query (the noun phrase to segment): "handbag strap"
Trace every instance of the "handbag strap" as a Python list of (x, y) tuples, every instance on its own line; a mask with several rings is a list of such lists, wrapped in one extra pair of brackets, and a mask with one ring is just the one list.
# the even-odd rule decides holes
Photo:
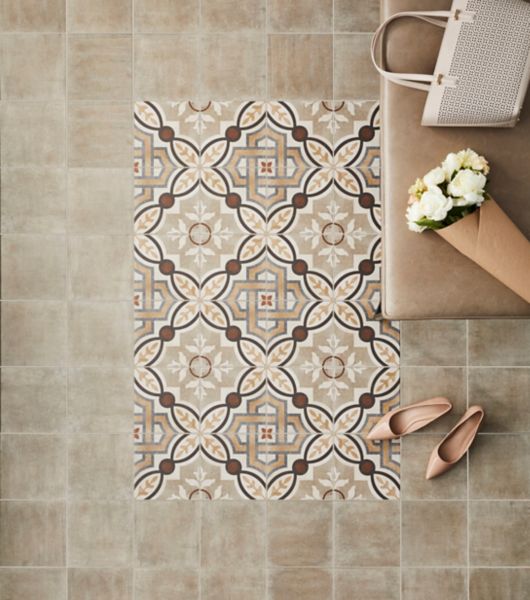
[(385, 20), (378, 28), (374, 34), (371, 45), (371, 56), (373, 64), (380, 74), (387, 79), (397, 84), (426, 91), (430, 90), (430, 84), (436, 81), (440, 83), (440, 77), (435, 75), (408, 73), (396, 73), (386, 70), (379, 65), (376, 58), (376, 51), (380, 40), (388, 26), (391, 22), (400, 18), (407, 17), (417, 18), (434, 25), (445, 28), (447, 24), (445, 20), (453, 17), (458, 18), (458, 14), (453, 11), (408, 11), (394, 14)]

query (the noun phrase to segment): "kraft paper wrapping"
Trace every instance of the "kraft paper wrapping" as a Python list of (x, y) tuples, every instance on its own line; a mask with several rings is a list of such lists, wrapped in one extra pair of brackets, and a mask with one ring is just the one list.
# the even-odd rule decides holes
[(436, 231), (439, 235), (459, 251), (472, 260), (490, 274), (525, 300), (530, 304), (530, 242), (502, 210), (492, 198), (485, 201), (478, 210), (449, 226)]

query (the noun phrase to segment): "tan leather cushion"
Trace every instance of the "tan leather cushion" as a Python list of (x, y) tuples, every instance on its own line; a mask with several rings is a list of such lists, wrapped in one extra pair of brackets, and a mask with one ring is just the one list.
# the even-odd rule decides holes
[[(420, 125), (426, 93), (382, 81), (382, 158), (383, 180), (382, 184), (384, 223), (383, 228), (383, 311), (386, 317), (398, 319), (509, 316), (530, 316), (530, 305), (521, 299), (438, 237), (433, 231), (417, 234), (408, 231), (404, 216), (408, 198), (407, 189), (414, 180), (438, 164), (448, 152), (470, 147), (487, 157), (491, 162), (490, 192), (526, 235), (530, 237), (530, 104), (528, 98), (519, 123), (514, 129), (454, 128), (427, 128)], [(443, 30), (425, 23), (404, 18), (388, 28), (386, 58), (388, 67), (397, 71), (433, 72)], [(382, 18), (403, 10), (433, 10), (450, 8), (451, 0), (382, 0)]]

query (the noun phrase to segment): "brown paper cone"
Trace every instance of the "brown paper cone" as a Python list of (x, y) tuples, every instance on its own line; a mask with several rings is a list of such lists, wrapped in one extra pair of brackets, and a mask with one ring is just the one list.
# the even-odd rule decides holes
[(525, 300), (530, 304), (530, 242), (502, 210), (494, 200), (490, 199), (484, 202), (480, 209), (449, 226), (435, 231), (443, 238), (460, 252), (469, 258)]

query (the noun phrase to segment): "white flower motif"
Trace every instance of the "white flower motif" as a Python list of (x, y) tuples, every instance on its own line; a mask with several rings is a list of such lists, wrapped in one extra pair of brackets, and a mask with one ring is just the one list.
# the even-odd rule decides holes
[(444, 170), (440, 167), (436, 167), (427, 173), (423, 178), (426, 187), (428, 188), (436, 186), (444, 182), (446, 178), (446, 174)]

